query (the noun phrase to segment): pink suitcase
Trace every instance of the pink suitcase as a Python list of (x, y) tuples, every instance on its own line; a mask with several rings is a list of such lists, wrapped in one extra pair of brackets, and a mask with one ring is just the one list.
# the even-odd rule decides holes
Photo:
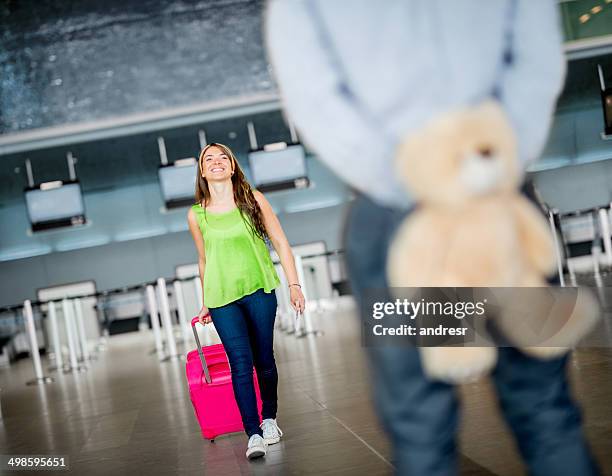
[[(191, 323), (198, 349), (188, 352), (186, 364), (186, 372), (191, 400), (200, 426), (203, 437), (212, 441), (219, 435), (240, 431), (244, 429), (238, 407), (233, 392), (230, 368), (224, 348), (222, 344), (216, 344), (202, 348), (199, 339), (195, 326), (199, 319), (195, 316)], [(259, 414), (261, 415), (261, 409), (262, 405), (257, 377), (254, 370), (254, 382)]]

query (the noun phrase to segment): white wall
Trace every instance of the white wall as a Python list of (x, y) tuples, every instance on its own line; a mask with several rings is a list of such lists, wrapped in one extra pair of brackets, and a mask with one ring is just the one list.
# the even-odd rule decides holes
[[(197, 262), (197, 255), (189, 232), (183, 231), (130, 241), (114, 242), (105, 245), (49, 254), (28, 258), (0, 262), (0, 305), (16, 304), (26, 299), (36, 299), (36, 290), (40, 288), (86, 280), (94, 280), (99, 291), (153, 280), (160, 276), (173, 277), (177, 265)], [(291, 214), (281, 214), (279, 218), (291, 244), (307, 243), (321, 240), (326, 242), (327, 249), (336, 249), (341, 247), (341, 231), (347, 204), (334, 207)]]

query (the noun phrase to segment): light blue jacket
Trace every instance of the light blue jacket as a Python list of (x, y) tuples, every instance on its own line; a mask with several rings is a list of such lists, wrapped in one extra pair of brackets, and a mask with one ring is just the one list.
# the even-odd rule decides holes
[[(447, 110), (479, 102), (489, 96), (496, 87), (517, 134), (521, 159), (526, 163), (539, 157), (545, 143), (556, 101), (565, 77), (565, 62), (556, 1), (550, 0), (271, 0), (266, 15), (266, 41), (269, 55), (288, 115), (297, 127), (303, 139), (331, 169), (352, 186), (384, 204), (406, 207), (411, 203), (396, 175), (393, 164), (394, 151), (400, 139), (421, 126), (432, 117)], [(504, 65), (504, 52), (510, 49), (514, 61)]]

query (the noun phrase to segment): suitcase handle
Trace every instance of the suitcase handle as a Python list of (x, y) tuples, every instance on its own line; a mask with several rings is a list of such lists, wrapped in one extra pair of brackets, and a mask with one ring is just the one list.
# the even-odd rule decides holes
[(203, 371), (205, 375), (205, 379), (207, 383), (211, 383), (211, 380), (208, 367), (205, 358), (203, 354), (202, 348), (197, 331), (195, 326), (199, 321), (199, 317), (197, 316), (191, 320), (191, 325), (197, 345), (197, 348), (202, 366)]

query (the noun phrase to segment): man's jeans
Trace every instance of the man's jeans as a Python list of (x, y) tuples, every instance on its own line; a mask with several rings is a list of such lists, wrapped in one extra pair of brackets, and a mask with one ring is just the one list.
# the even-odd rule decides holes
[(245, 431), (249, 437), (256, 433), (262, 435), (253, 378), (253, 364), (257, 372), (262, 401), (262, 419), (276, 418), (277, 406), (277, 391), (278, 377), (273, 348), (273, 332), (277, 306), (276, 293), (266, 293), (262, 289), (224, 306), (210, 309), (212, 320), (224, 346), (231, 367), (233, 390), (241, 415)]
[[(567, 357), (544, 361), (531, 358), (511, 347), (499, 348), (498, 362), (492, 376), (503, 415), (515, 435), (517, 445), (532, 475), (561, 476), (596, 475), (598, 471), (587, 446), (581, 427), (580, 412), (570, 395), (566, 372)], [(459, 416), (457, 395), (453, 386), (430, 380), (423, 373), (417, 347), (367, 347), (372, 375), (376, 409), (393, 446), (394, 462), (398, 474), (414, 476), (458, 475), (456, 439)], [(362, 308), (360, 300), (364, 290), (388, 288), (385, 269), (388, 248), (393, 235), (407, 213), (382, 207), (361, 195), (355, 201), (350, 211), (345, 232), (345, 247), (352, 289), (360, 309)]]

